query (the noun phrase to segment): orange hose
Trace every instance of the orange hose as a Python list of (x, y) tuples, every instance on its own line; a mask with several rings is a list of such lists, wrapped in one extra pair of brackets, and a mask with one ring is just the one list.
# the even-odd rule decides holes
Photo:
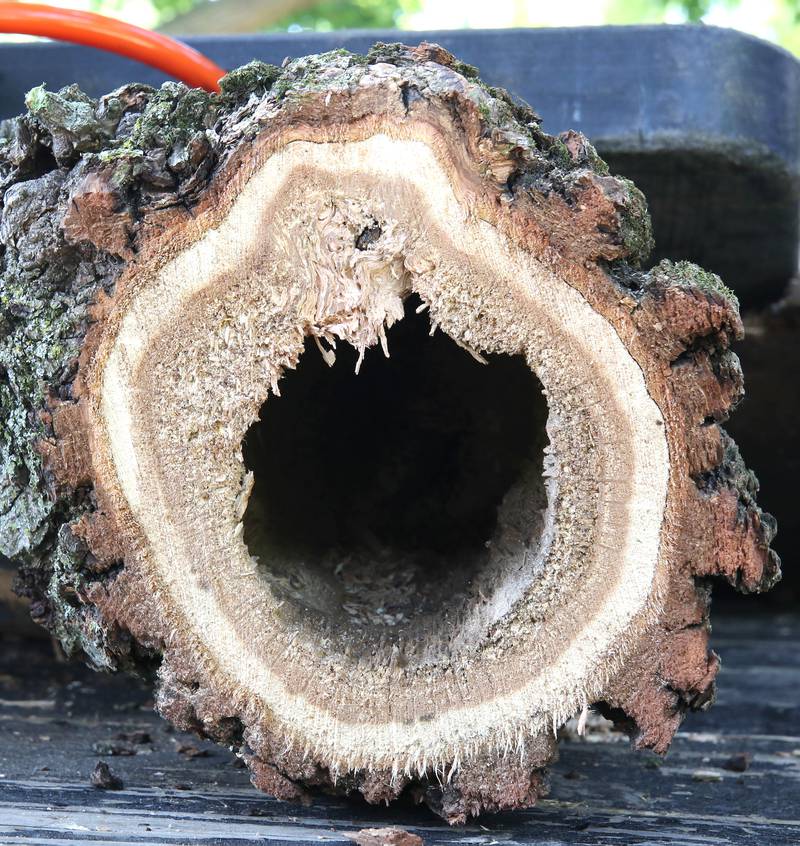
[(215, 92), (220, 90), (218, 81), (226, 72), (196, 50), (172, 38), (94, 13), (56, 8), (45, 5), (22, 3), (0, 2), (0, 32), (36, 35), (89, 46), (120, 54), (152, 66), (192, 86)]

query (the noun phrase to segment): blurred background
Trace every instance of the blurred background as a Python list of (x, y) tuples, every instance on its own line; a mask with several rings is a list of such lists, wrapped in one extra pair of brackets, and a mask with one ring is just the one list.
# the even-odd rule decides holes
[(800, 53), (800, 0), (562, 0), (556, 3), (545, 0), (361, 0), (168, 0), (52, 0), (51, 5), (98, 12), (169, 33), (204, 35), (277, 31), (325, 31), (356, 28), (396, 28), (407, 30), (474, 28), (553, 27), (612, 24), (701, 23), (734, 28), (778, 44), (795, 53)]

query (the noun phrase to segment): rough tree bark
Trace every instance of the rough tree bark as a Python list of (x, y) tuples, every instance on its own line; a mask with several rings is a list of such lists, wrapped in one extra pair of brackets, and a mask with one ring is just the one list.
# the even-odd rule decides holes
[[(220, 97), (166, 83), (158, 92), (133, 84), (94, 102), (76, 89), (30, 92), (27, 115), (4, 125), (2, 155), (2, 407), (0, 552), (16, 561), (35, 618), (98, 667), (153, 675), (159, 712), (174, 723), (234, 747), (250, 767), (254, 784), (277, 797), (296, 800), (308, 787), (359, 793), (378, 803), (410, 790), (452, 823), (485, 810), (531, 805), (543, 791), (560, 724), (593, 704), (631, 731), (638, 745), (664, 752), (685, 711), (710, 703), (719, 659), (707, 648), (710, 577), (723, 577), (743, 591), (763, 591), (777, 578), (773, 521), (755, 505), (756, 482), (720, 425), (743, 392), (740, 368), (729, 346), (742, 332), (735, 298), (716, 277), (684, 262), (639, 269), (652, 244), (644, 199), (629, 181), (613, 176), (580, 134), (545, 135), (534, 113), (437, 46), (376, 45), (367, 57), (338, 52), (292, 60), (283, 69), (255, 63), (226, 76)], [(399, 356), (351, 417), (347, 404), (381, 359), (376, 344)], [(278, 444), (269, 423), (295, 408)]]

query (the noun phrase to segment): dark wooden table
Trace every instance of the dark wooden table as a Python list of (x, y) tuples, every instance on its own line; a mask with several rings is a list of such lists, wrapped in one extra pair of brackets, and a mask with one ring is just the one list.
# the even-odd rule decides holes
[[(235, 844), (264, 841), (307, 844), (325, 842), (349, 843), (342, 833), (366, 827), (397, 825), (421, 835), (425, 843), (496, 844), (598, 844), (701, 846), (800, 844), (800, 616), (750, 614), (717, 615), (712, 645), (724, 657), (717, 703), (708, 713), (689, 715), (665, 760), (631, 750), (625, 738), (600, 728), (583, 740), (566, 740), (552, 776), (552, 794), (534, 810), (485, 817), (466, 827), (451, 829), (424, 811), (409, 806), (386, 810), (340, 799), (318, 798), (307, 808), (270, 801), (250, 787), (248, 777), (228, 751), (175, 732), (153, 714), (147, 688), (130, 679), (96, 674), (75, 663), (58, 663), (48, 641), (0, 640), (0, 844)], [(97, 790), (89, 784), (89, 775), (100, 758), (125, 782), (122, 791)], [(753, 757), (745, 772), (732, 771), (730, 758), (744, 753)]]

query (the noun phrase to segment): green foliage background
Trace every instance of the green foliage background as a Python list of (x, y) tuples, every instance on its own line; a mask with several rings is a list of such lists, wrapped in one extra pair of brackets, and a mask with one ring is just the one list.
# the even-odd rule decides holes
[[(424, 6), (426, 0), (320, 0), (305, 11), (280, 19), (267, 28), (271, 30), (304, 29), (323, 31), (339, 29), (376, 28), (407, 28), (410, 17)], [(605, 9), (605, 23), (622, 24), (674, 22), (678, 20), (701, 24), (712, 9), (721, 7), (733, 10), (744, 0), (608, 0)], [(148, 7), (157, 26), (168, 21), (209, 0), (90, 0), (91, 9), (107, 14), (124, 14), (130, 19), (129, 9)], [(771, 5), (769, 20), (775, 41), (794, 52), (800, 54), (800, 0), (775, 0)], [(453, 27), (460, 27), (459, 0), (453, 0)], [(223, 5), (226, 0), (215, 0)], [(569, 0), (559, 0), (568, 5)], [(255, 3), (267, 0), (251, 0)]]
[(420, 6), (419, 0), (347, 0), (343, 3), (338, 0), (324, 0), (311, 8), (308, 12), (283, 19), (273, 28), (285, 29), (291, 26), (322, 31), (337, 29), (380, 28), (392, 28), (401, 24), (403, 15), (416, 11)]

